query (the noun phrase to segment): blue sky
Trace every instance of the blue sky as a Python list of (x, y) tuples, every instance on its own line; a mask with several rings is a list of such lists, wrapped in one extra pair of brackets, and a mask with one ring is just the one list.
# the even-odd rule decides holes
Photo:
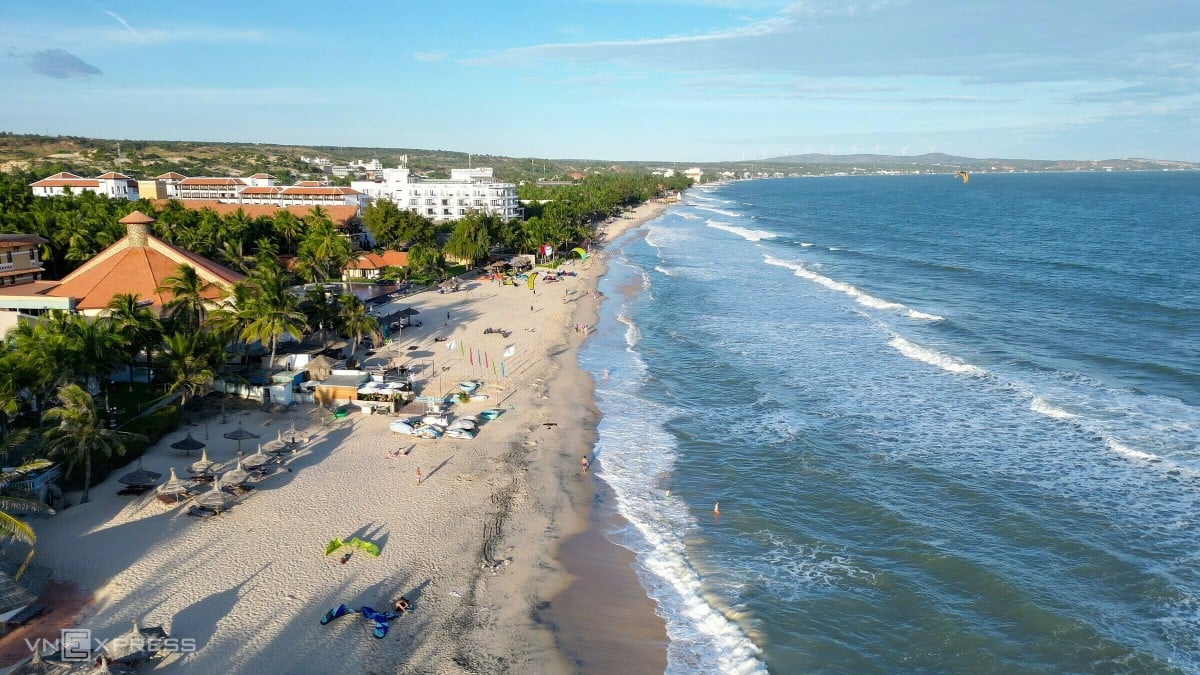
[(935, 151), (975, 157), (1090, 159), (1132, 157), (1200, 161), (1200, 1), (1145, 0), (1137, 3), (1066, 0), (801, 2), (758, 0), (606, 0), (410, 2), (335, 1), (166, 3), (155, 1), (10, 3), (0, 15), (1, 77), (0, 130), (105, 137), (425, 148), (519, 156), (624, 160), (717, 161), (811, 152), (913, 154)]

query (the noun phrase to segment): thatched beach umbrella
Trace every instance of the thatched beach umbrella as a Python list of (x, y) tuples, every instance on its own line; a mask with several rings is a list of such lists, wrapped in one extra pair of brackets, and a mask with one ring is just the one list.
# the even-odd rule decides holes
[(169, 478), (165, 483), (157, 488), (157, 493), (164, 495), (180, 495), (189, 492), (187, 483), (177, 477), (174, 467), (171, 467)]
[(118, 480), (122, 483), (128, 485), (137, 487), (150, 485), (160, 478), (161, 474), (153, 471), (145, 470), (141, 465), (141, 458), (138, 459), (138, 468), (131, 472), (122, 476)]
[(189, 472), (195, 475), (202, 476), (206, 476), (219, 469), (220, 465), (207, 459), (207, 452), (205, 448), (202, 452), (201, 459), (189, 466)]
[(222, 475), (219, 482), (223, 485), (236, 486), (242, 485), (248, 480), (250, 476), (247, 470), (240, 463), (229, 471)]
[(237, 455), (242, 455), (241, 444), (241, 440), (256, 439), (261, 437), (259, 435), (244, 429), (239, 421), (238, 428), (223, 435), (226, 439), (237, 440)]
[(206, 444), (193, 438), (189, 431), (184, 439), (173, 444), (170, 447), (174, 449), (185, 450), (185, 456), (190, 456), (191, 451), (204, 449)]
[(212, 488), (199, 494), (193, 502), (199, 505), (219, 511), (225, 509), (233, 499), (233, 495), (221, 488), (221, 481), (217, 480), (213, 482)]
[(47, 661), (42, 658), (40, 651), (35, 651), (31, 659), (9, 671), (9, 675), (66, 675), (77, 672), (75, 663), (71, 663), (59, 661)]
[(260, 444), (258, 451), (253, 454), (243, 458), (241, 464), (244, 468), (252, 470), (262, 467), (273, 460), (263, 452)]
[(135, 617), (132, 624), (132, 630), (119, 638), (104, 645), (102, 657), (113, 665), (136, 666), (155, 656), (161, 650), (163, 641), (167, 638), (167, 634), (161, 625), (144, 628), (140, 627), (139, 623)]

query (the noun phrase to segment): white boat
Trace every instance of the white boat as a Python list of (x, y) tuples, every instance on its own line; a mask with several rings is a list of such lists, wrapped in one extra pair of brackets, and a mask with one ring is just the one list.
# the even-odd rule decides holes
[(473, 429), (451, 428), (446, 431), (445, 435), (452, 438), (469, 439), (475, 438), (476, 433)]
[(446, 430), (447, 431), (459, 429), (472, 430), (476, 429), (477, 425), (474, 421), (465, 419), (457, 419), (448, 426)]
[(459, 388), (463, 391), (469, 393), (473, 392), (478, 389), (481, 384), (479, 381), (463, 381), (459, 383)]
[(413, 435), (416, 431), (410, 424), (403, 420), (395, 420), (389, 424), (389, 429), (394, 432), (409, 435)]
[(469, 400), (474, 401), (479, 401), (488, 400), (489, 396), (486, 394), (480, 394), (476, 393), (469, 396)]

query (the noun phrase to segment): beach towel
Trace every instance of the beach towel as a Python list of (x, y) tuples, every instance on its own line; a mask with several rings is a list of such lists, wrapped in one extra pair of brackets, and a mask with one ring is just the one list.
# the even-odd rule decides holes
[(350, 611), (344, 604), (339, 604), (338, 606), (328, 611), (321, 617), (320, 622), (323, 625), (327, 625), (330, 621), (346, 614)]
[(398, 617), (398, 614), (391, 612), (379, 612), (369, 607), (362, 607), (360, 611), (363, 618), (373, 623), (373, 627), (372, 632), (375, 638), (380, 639), (385, 638), (390, 626), (389, 621)]

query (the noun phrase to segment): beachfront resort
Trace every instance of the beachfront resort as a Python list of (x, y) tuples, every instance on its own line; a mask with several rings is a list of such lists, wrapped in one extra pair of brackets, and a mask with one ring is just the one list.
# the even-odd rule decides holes
[[(662, 211), (662, 203), (616, 203), (555, 233), (504, 243), (488, 229), (523, 215), (479, 168), (462, 180), (489, 193), (453, 212), (464, 216), (438, 228), (432, 216), (389, 231), (368, 214), (377, 200), (412, 207), (417, 183), (381, 173), (389, 194), (299, 185), (276, 190), (266, 175), (233, 184), (199, 183), (176, 174), (151, 181), (99, 177), (124, 187), (99, 196), (61, 173), (33, 184), (46, 208), (69, 212), (83, 204), (112, 209), (112, 220), (96, 224), (113, 242), (86, 255), (73, 254), (52, 231), (0, 236), (5, 414), (9, 527), (0, 576), (0, 667), (19, 672), (259, 672), (425, 672), (568, 671), (557, 639), (534, 612), (569, 582), (554, 553), (558, 540), (585, 527), (589, 488), (578, 466), (594, 421), (588, 383), (572, 356), (602, 301), (595, 292), (605, 239)], [(212, 203), (237, 207), (224, 215)]]

